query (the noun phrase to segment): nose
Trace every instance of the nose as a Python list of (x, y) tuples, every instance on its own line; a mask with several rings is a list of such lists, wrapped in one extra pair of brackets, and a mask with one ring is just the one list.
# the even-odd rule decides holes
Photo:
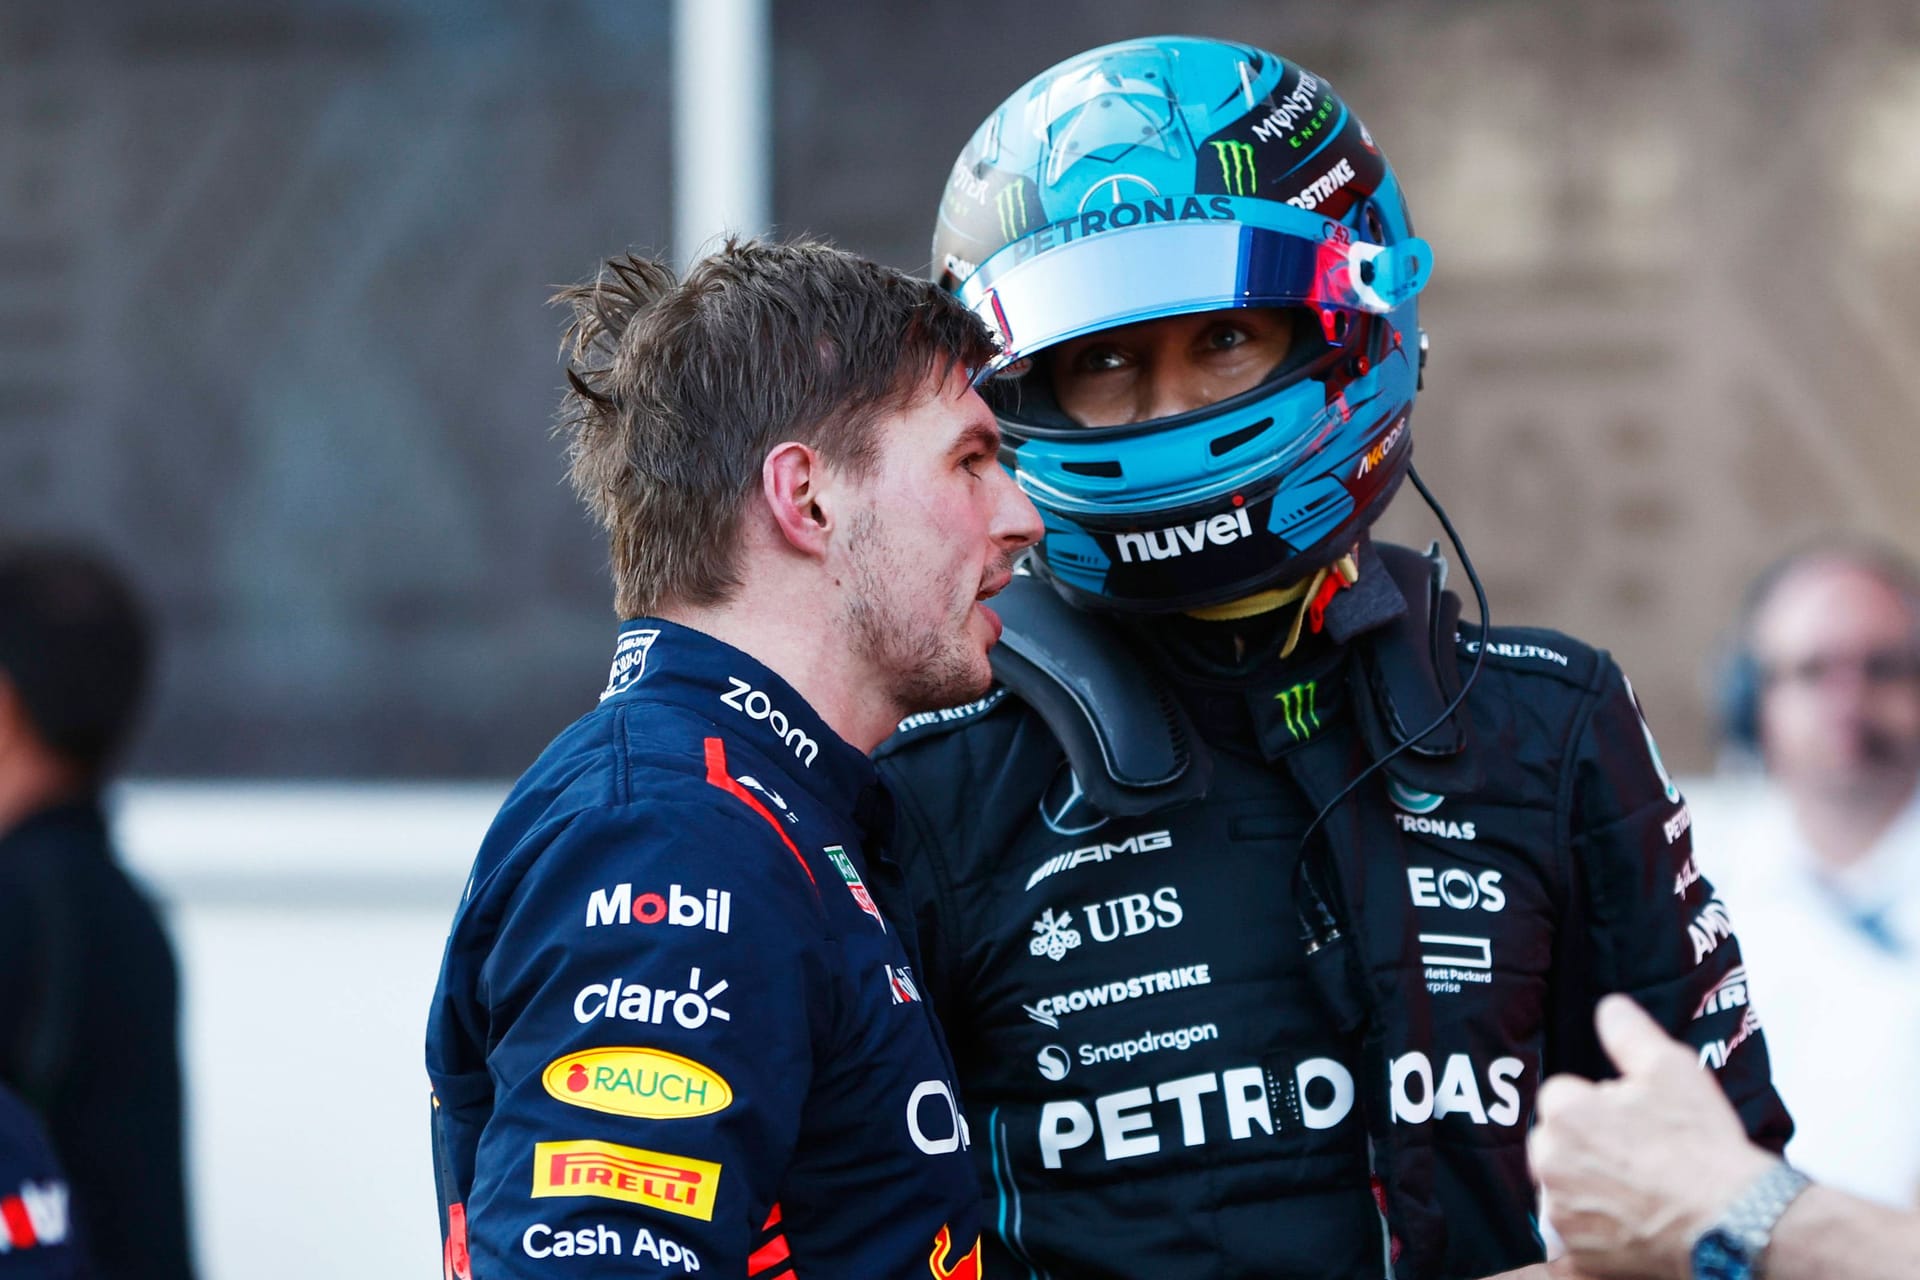
[(1038, 543), (1044, 533), (1044, 524), (1037, 509), (1014, 479), (1011, 471), (1003, 467), (995, 467), (998, 489), (993, 534), (996, 541), (1010, 554)]
[(1134, 422), (1153, 421), (1185, 413), (1211, 403), (1211, 397), (1201, 379), (1180, 361), (1155, 360), (1140, 378)]

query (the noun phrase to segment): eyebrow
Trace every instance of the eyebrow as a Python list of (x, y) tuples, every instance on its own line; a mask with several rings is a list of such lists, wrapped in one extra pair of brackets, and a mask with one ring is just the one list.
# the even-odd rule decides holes
[(1001, 433), (997, 427), (974, 423), (965, 428), (956, 439), (952, 447), (952, 452), (957, 453), (965, 451), (969, 446), (974, 446), (991, 455), (998, 453), (1002, 439)]

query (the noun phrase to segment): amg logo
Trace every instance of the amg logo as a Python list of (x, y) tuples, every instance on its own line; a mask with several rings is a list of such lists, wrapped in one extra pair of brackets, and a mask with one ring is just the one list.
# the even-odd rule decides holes
[(1303, 71), (1296, 86), (1265, 119), (1252, 125), (1252, 134), (1262, 142), (1270, 142), (1292, 131), (1296, 124), (1314, 110), (1314, 95), (1319, 86), (1317, 78), (1311, 74)]
[(1116, 854), (1131, 854), (1162, 851), (1173, 847), (1170, 832), (1164, 830), (1134, 835), (1116, 843), (1097, 843), (1050, 857), (1031, 874), (1025, 886), (1028, 891), (1041, 881), (1062, 871), (1090, 863), (1110, 861)]
[(1327, 172), (1306, 187), (1297, 195), (1286, 200), (1289, 205), (1311, 211), (1356, 176), (1349, 160), (1343, 157)]
[(1721, 942), (1733, 936), (1733, 928), (1727, 906), (1716, 898), (1707, 902), (1689, 925), (1688, 932), (1693, 945), (1694, 962), (1697, 966), (1706, 956), (1714, 952)]
[(784, 713), (772, 707), (767, 695), (735, 677), (727, 676), (730, 689), (720, 697), (724, 704), (744, 713), (754, 720), (765, 721), (774, 732), (793, 752), (803, 765), (810, 767), (819, 752), (816, 741), (797, 726), (792, 725)]
[(1195, 521), (1191, 524), (1164, 529), (1120, 534), (1115, 542), (1121, 563), (1167, 559), (1202, 550), (1208, 545), (1223, 546), (1253, 535), (1246, 507), (1229, 514), (1224, 513)]

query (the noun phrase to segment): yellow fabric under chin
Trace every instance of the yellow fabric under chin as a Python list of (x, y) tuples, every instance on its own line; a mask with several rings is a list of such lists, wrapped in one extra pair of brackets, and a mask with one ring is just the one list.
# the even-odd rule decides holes
[(1299, 606), (1285, 642), (1278, 653), (1281, 659), (1289, 657), (1296, 648), (1313, 601), (1332, 572), (1337, 568), (1349, 586), (1358, 580), (1359, 570), (1356, 555), (1351, 552), (1319, 570), (1309, 578), (1284, 587), (1268, 589), (1233, 601), (1186, 611), (1188, 615), (1206, 621), (1235, 621), (1267, 613), (1297, 602)]

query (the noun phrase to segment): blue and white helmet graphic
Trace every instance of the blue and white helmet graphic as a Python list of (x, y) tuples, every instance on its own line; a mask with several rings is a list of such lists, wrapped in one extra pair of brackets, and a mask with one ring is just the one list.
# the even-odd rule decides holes
[[(1060, 591), (1081, 606), (1140, 612), (1201, 608), (1299, 579), (1344, 554), (1396, 491), (1412, 452), (1407, 423), (1423, 359), (1416, 301), (1432, 270), (1428, 244), (1413, 235), (1399, 185), (1369, 133), (1321, 77), (1243, 43), (1163, 36), (1099, 47), (1054, 66), (1014, 93), (975, 133), (953, 168), (940, 208), (932, 255), (934, 275), (986, 319), (1003, 343), (983, 388), (999, 413), (1015, 478), (1043, 514), (1047, 530), (1035, 559)], [(1081, 428), (1058, 411), (1045, 369), (1049, 347), (1087, 333), (1160, 317), (1242, 307), (1302, 308), (1294, 352), (1256, 389), (1178, 416), (1114, 427)]]

